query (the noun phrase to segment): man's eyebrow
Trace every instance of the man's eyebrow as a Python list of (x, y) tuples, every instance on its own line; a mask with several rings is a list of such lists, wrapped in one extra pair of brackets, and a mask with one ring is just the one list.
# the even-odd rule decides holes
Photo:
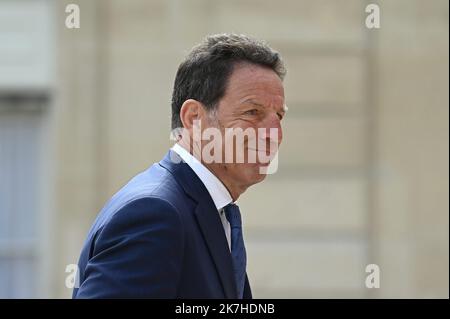
[(264, 105), (255, 101), (256, 100), (251, 99), (247, 99), (243, 101), (242, 100), (241, 104), (245, 104), (247, 103), (252, 104), (256, 106), (264, 107)]
[[(251, 104), (255, 106), (261, 107), (265, 107), (264, 105), (252, 99), (247, 99), (240, 103), (243, 104)], [(288, 111), (288, 108), (286, 104), (285, 103), (280, 111), (280, 112), (284, 114)]]

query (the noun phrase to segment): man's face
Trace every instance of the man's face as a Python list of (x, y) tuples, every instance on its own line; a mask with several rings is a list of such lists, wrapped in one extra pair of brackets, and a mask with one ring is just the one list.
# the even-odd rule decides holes
[[(267, 168), (268, 162), (261, 162), (262, 155), (273, 155), (273, 151), (277, 151), (282, 139), (281, 121), (285, 113), (284, 105), (284, 89), (281, 80), (275, 72), (271, 69), (246, 63), (236, 64), (229, 79), (224, 97), (220, 101), (217, 108), (214, 112), (212, 119), (207, 120), (206, 127), (215, 127), (220, 128), (223, 137), (227, 128), (246, 130), (250, 127), (256, 133), (253, 139), (244, 134), (244, 143), (240, 145), (233, 143), (234, 155), (232, 163), (215, 163), (207, 165), (211, 170), (234, 187), (244, 190), (248, 187), (263, 180), (266, 174), (261, 173), (263, 167)], [(242, 147), (244, 152), (244, 163), (236, 163), (236, 157), (237, 151), (242, 153)], [(224, 153), (226, 148), (225, 142), (229, 144), (229, 140), (224, 139), (222, 149)], [(248, 158), (252, 151), (256, 158), (256, 162)], [(271, 139), (270, 128), (276, 129), (275, 136), (273, 130)]]

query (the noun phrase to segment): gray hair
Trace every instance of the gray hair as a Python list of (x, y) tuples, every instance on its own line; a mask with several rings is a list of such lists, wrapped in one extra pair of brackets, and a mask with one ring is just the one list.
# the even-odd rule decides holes
[(179, 66), (175, 79), (172, 97), (172, 129), (181, 128), (182, 124), (180, 117), (180, 108), (187, 99), (194, 99), (200, 102), (209, 110), (216, 108), (220, 99), (224, 96), (228, 80), (232, 72), (235, 65), (240, 62), (247, 62), (272, 69), (282, 81), (286, 73), (286, 69), (279, 53), (275, 51), (264, 42), (244, 35), (230, 34), (217, 34), (206, 37), (203, 42), (194, 47)]

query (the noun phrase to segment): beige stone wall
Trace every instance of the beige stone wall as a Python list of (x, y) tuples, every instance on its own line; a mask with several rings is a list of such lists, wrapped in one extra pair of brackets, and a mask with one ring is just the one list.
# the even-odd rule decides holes
[(395, 1), (384, 3), (384, 24), (376, 40), (376, 69), (373, 74), (376, 79), (375, 104), (377, 108), (375, 128), (375, 147), (374, 160), (376, 172), (374, 193), (373, 238), (376, 258), (384, 271), (384, 285), (378, 295), (389, 297), (448, 297), (448, 227), (449, 223), (448, 192), (448, 114), (448, 1), (443, 1)]
[[(248, 191), (239, 201), (244, 217), (246, 242), (249, 258), (248, 270), (255, 297), (332, 297), (448, 297), (448, 1), (386, 1), (381, 3), (381, 30), (365, 29), (365, 2), (357, 0), (337, 1), (217, 1), (73, 0), (57, 2), (58, 19), (63, 21), (65, 3), (77, 3), (81, 6), (82, 26), (79, 30), (58, 29), (58, 84), (52, 122), (56, 138), (55, 229), (52, 296), (65, 297), (71, 294), (64, 286), (65, 265), (76, 261), (88, 228), (105, 201), (131, 177), (161, 158), (169, 147), (170, 97), (176, 69), (184, 54), (206, 34), (221, 32), (247, 33), (266, 40), (283, 55), (289, 70), (285, 85), (289, 112), (285, 124), (285, 138), (281, 150), (279, 172)], [(381, 289), (371, 291), (365, 287), (365, 266), (372, 262), (381, 266)]]

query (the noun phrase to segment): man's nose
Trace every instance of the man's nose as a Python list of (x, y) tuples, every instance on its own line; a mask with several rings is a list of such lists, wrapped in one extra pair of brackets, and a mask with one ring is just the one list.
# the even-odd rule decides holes
[[(275, 137), (280, 144), (283, 136), (282, 133), (282, 129), (281, 122), (277, 115), (275, 113), (272, 117), (272, 115), (267, 118), (264, 122), (262, 127), (263, 129), (259, 131), (262, 133), (260, 137), (262, 139), (269, 139), (273, 140)], [(276, 132), (273, 132), (271, 135), (271, 130)]]

